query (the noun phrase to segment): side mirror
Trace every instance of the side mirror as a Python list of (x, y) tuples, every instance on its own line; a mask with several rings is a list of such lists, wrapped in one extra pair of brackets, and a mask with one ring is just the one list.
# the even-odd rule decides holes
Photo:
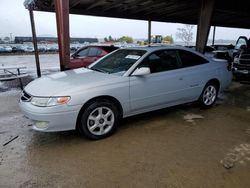
[(150, 68), (146, 67), (140, 67), (142, 68), (137, 68), (132, 74), (132, 76), (141, 76), (146, 75), (151, 73)]
[(76, 54), (72, 54), (71, 57), (74, 59), (80, 56)]

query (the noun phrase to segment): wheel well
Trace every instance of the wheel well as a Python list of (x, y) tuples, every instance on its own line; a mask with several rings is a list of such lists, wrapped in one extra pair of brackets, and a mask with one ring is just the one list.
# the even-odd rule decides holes
[(118, 108), (118, 110), (120, 118), (122, 118), (123, 114), (123, 109), (119, 101), (115, 98), (111, 96), (97, 96), (99, 97), (95, 97), (87, 101), (82, 107), (78, 115), (77, 119), (76, 128), (79, 124), (81, 119), (82, 112), (83, 113), (87, 106), (94, 102), (94, 101), (99, 100), (107, 100), (111, 102), (117, 106)]
[(218, 89), (220, 89), (220, 83), (218, 79), (215, 78), (210, 80), (206, 83), (208, 84), (209, 83), (213, 83), (217, 85)]

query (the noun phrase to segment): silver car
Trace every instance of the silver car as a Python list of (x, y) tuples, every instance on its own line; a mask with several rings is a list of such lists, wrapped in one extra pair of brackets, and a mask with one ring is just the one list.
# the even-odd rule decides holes
[(33, 129), (39, 131), (47, 132), (71, 130), (75, 129), (79, 130), (82, 134), (91, 139), (100, 139), (111, 135), (116, 129), (119, 119), (130, 116), (188, 102), (197, 101), (205, 108), (209, 108), (215, 103), (218, 93), (231, 84), (232, 74), (226, 61), (210, 59), (197, 52), (183, 47), (173, 46), (166, 46), (164, 47), (147, 47), (120, 49), (115, 51), (99, 60), (87, 68), (82, 68), (58, 73), (40, 78), (27, 85), (24, 90), (20, 100), (20, 106), (25, 116), (34, 121)]

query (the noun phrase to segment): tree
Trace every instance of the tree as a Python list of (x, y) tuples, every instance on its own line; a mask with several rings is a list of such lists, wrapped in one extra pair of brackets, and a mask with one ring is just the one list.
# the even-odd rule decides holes
[(104, 39), (105, 42), (108, 42), (108, 38), (106, 36)]
[(166, 36), (163, 38), (163, 42), (169, 44), (173, 44), (174, 42), (173, 37), (171, 36)]
[(114, 42), (114, 40), (111, 35), (110, 37), (109, 35), (108, 39), (110, 42)]
[(6, 36), (5, 38), (4, 36), (4, 41), (6, 42), (10, 42), (10, 37)]
[(182, 40), (185, 44), (185, 45), (189, 45), (190, 43), (193, 39), (193, 33), (192, 31), (194, 27), (195, 26), (191, 25), (185, 24), (183, 28), (177, 28), (177, 30), (176, 37)]
[(105, 37), (104, 40), (106, 42), (116, 42), (117, 40), (113, 38), (112, 38), (111, 34), (109, 37)]
[(134, 41), (132, 37), (127, 36), (123, 36), (117, 40), (120, 42), (133, 43), (133, 41)]

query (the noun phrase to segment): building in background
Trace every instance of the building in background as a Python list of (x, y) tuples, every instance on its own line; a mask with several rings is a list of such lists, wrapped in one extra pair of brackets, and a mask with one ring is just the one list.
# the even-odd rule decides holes
[[(96, 38), (71, 38), (70, 41), (72, 43), (86, 43), (84, 42), (90, 43), (94, 43), (98, 42), (98, 39)], [(37, 37), (37, 41), (40, 43), (57, 43), (58, 41), (59, 40), (55, 37)], [(14, 43), (21, 43), (32, 42), (32, 37), (16, 36), (14, 41), (16, 42)]]

